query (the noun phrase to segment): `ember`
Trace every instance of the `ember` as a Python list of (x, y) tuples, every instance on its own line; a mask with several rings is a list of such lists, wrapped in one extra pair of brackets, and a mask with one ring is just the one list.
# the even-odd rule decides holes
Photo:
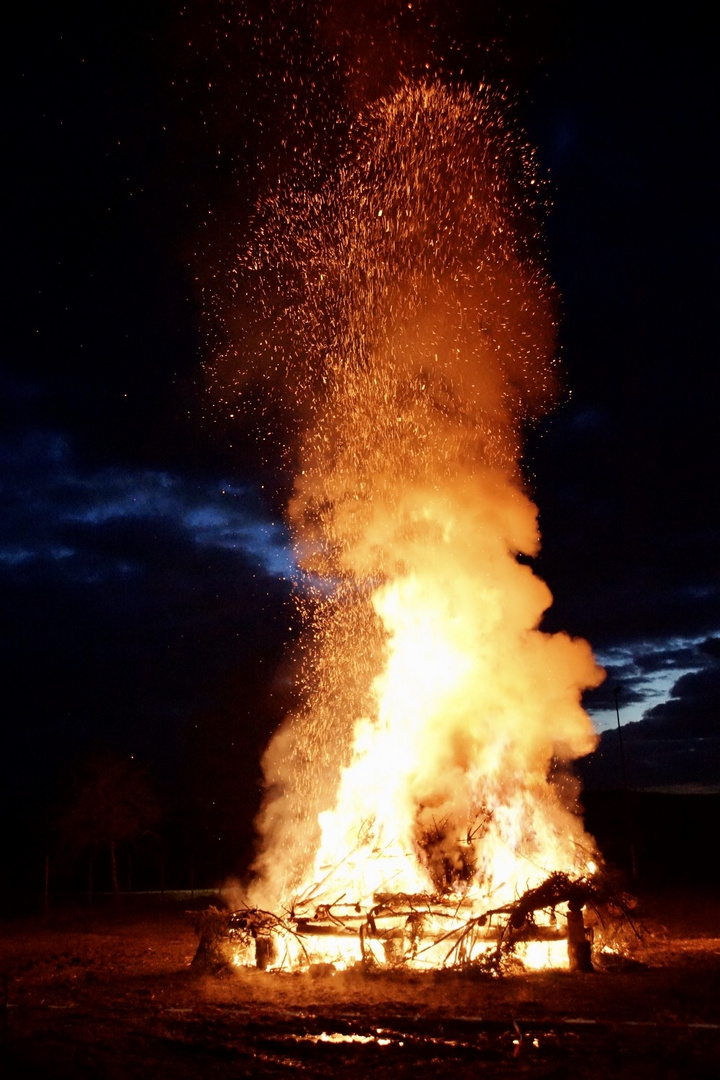
[(573, 964), (585, 964), (581, 907), (593, 893), (594, 846), (576, 813), (569, 762), (594, 746), (593, 730), (580, 705), (582, 691), (603, 679), (587, 643), (537, 628), (552, 596), (527, 563), (538, 550), (537, 513), (520, 474), (521, 426), (546, 411), (554, 396), (555, 293), (543, 267), (537, 220), (539, 186), (532, 153), (509, 122), (501, 97), (482, 86), (478, 92), (409, 84), (360, 116), (337, 174), (319, 190), (294, 184), (259, 207), (256, 242), (243, 263), (247, 292), (257, 300), (257, 365), (262, 379), (292, 395), (300, 425), (299, 465), (289, 516), (305, 581), (298, 600), (306, 619), (305, 702), (274, 737), (263, 761), (268, 795), (258, 824), (262, 843), (246, 905), (229, 926), (238, 961), (269, 968), (356, 963), (436, 968), (451, 964), (497, 964), (509, 945), (530, 967), (567, 962), (568, 927)]

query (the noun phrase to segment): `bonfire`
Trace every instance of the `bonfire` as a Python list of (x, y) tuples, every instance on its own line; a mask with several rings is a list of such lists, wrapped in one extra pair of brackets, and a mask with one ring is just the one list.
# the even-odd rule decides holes
[(296, 473), (288, 514), (300, 573), (296, 599), (305, 620), (302, 704), (276, 733), (265, 755), (266, 798), (258, 821), (260, 846), (243, 904), (225, 926), (235, 963), (292, 971), (314, 965), (436, 968), (494, 964), (510, 954), (532, 968), (562, 963), (588, 967), (590, 948), (581, 910), (600, 901), (595, 845), (579, 817), (572, 761), (593, 748), (596, 738), (580, 697), (604, 678), (586, 642), (539, 628), (552, 594), (531, 568), (539, 547), (537, 513), (521, 470), (522, 428), (542, 416), (557, 398), (556, 293), (545, 269), (539, 223), (544, 201), (533, 153), (509, 118), (501, 95), (484, 86), (475, 91), (409, 83), (359, 116), (337, 171), (329, 180), (288, 184), (258, 207), (255, 238), (237, 274), (256, 315), (244, 342), (240, 394), (260, 384), (285, 418), (284, 450)]

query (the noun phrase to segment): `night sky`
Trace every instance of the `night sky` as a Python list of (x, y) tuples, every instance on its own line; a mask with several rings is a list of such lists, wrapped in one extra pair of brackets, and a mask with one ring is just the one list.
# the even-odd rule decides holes
[[(559, 408), (527, 437), (525, 470), (540, 511), (543, 548), (536, 567), (556, 597), (546, 625), (588, 638), (609, 675), (586, 702), (599, 730), (615, 725), (613, 689), (619, 685), (631, 785), (720, 790), (720, 537), (716, 408), (717, 156), (714, 32), (694, 3), (663, 15), (656, 5), (482, 4), (179, 2), (124, 2), (120, 4), (25, 4), (6, 34), (6, 270), (2, 381), (0, 563), (3, 635), (3, 751), (0, 758), (5, 820), (39, 819), (58, 797), (67, 776), (91, 750), (111, 748), (146, 762), (169, 798), (218, 805), (219, 821), (238, 820), (238, 845), (248, 842), (257, 800), (261, 749), (293, 699), (288, 646), (298, 633), (291, 595), (292, 558), (282, 516), (289, 483), (268, 448), (214, 400), (202, 367), (225, 347), (231, 271), (257, 197), (292, 168), (292, 142), (333, 163), (343, 126), (316, 122), (395, 87), (398, 77), (438, 72), (455, 81), (505, 80), (549, 182), (553, 206), (546, 225), (549, 264), (562, 296), (561, 352), (565, 387)], [(584, 772), (588, 783), (618, 785), (611, 731)]]

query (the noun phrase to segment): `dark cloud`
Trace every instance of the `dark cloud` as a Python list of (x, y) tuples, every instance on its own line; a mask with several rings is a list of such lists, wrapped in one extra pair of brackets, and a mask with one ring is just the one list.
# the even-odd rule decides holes
[(668, 700), (649, 709), (633, 734), (637, 738), (672, 737), (700, 738), (711, 737), (720, 738), (720, 657), (717, 650), (718, 638), (713, 638), (706, 646), (707, 666), (698, 671), (689, 672), (681, 676), (673, 686)]
[(599, 654), (599, 659), (608, 674), (605, 683), (585, 695), (585, 706), (603, 727), (615, 725), (616, 700), (626, 722), (635, 722), (647, 711), (668, 697), (680, 677), (688, 673), (705, 669), (708, 664), (707, 641), (702, 638), (688, 639), (648, 640), (616, 645)]
[[(659, 653), (657, 667), (671, 663), (677, 669), (692, 667), (675, 680), (665, 700), (646, 710), (641, 720), (629, 723), (623, 719), (622, 733), (629, 783), (637, 787), (656, 787), (682, 785), (704, 788), (720, 785), (720, 641), (716, 636), (685, 647)], [(591, 786), (618, 786), (621, 774), (620, 735), (614, 727), (603, 732), (597, 752), (579, 766), (582, 774)], [(625, 714), (625, 706), (633, 701), (632, 691), (627, 692), (623, 683), (620, 697), (621, 715)], [(655, 673), (646, 656), (646, 669)]]
[(584, 694), (584, 705), (591, 713), (595, 710), (615, 710), (615, 688), (622, 687), (622, 705), (634, 705), (646, 703), (647, 697), (647, 692), (643, 690), (642, 685), (637, 683), (634, 665), (630, 664), (623, 667), (605, 664), (606, 681), (599, 687)]
[(174, 535), (173, 549), (189, 546), (200, 550), (221, 549), (236, 553), (240, 561), (253, 560), (261, 573), (291, 574), (293, 564), (285, 527), (266, 518), (253, 486), (207, 477), (195, 478), (157, 470), (120, 467), (88, 469), (77, 462), (64, 435), (30, 428), (18, 438), (0, 443), (0, 456), (8, 476), (0, 498), (0, 571), (17, 577), (31, 575), (51, 563), (57, 576), (94, 582), (142, 572), (145, 561), (168, 544), (168, 537)]
[(641, 671), (650, 671), (675, 670), (703, 665), (707, 645), (706, 641), (695, 641), (679, 643), (672, 640), (645, 653), (636, 652), (634, 658), (635, 666)]

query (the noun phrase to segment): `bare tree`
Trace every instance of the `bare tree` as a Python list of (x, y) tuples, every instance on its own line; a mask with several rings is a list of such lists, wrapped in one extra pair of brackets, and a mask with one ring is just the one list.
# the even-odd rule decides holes
[(77, 783), (58, 821), (62, 849), (73, 859), (86, 852), (108, 850), (110, 857), (113, 890), (117, 898), (119, 892), (117, 861), (117, 845), (151, 833), (160, 816), (159, 805), (152, 790), (145, 770), (132, 759), (105, 753), (89, 758), (84, 774)]

